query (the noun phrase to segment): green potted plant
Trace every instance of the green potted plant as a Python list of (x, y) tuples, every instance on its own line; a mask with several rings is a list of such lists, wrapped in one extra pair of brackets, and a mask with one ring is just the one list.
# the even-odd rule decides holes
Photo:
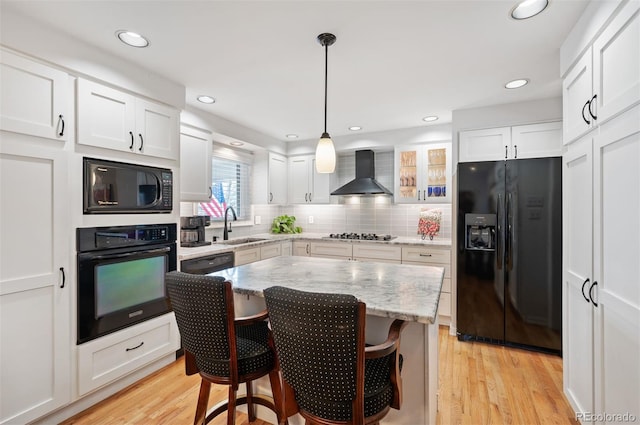
[(274, 233), (302, 233), (302, 228), (295, 225), (296, 216), (282, 215), (275, 218), (272, 223), (271, 232)]

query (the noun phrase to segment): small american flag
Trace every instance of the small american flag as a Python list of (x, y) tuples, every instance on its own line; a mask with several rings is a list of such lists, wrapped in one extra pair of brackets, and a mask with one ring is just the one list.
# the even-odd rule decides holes
[(218, 182), (213, 185), (212, 190), (212, 197), (210, 202), (200, 204), (206, 214), (212, 217), (223, 217), (227, 204), (225, 198), (223, 189), (222, 182)]

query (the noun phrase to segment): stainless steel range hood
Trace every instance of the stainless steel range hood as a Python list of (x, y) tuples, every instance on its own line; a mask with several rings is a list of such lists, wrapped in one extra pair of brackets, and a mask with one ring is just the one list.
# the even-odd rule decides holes
[(356, 170), (356, 174), (355, 179), (344, 185), (331, 193), (331, 195), (375, 195), (377, 194), (392, 195), (392, 193), (378, 182), (375, 178), (374, 152), (371, 150), (360, 150), (355, 152)]

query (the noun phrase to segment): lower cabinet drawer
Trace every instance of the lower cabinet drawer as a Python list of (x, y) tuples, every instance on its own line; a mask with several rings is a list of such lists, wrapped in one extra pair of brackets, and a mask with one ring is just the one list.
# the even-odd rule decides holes
[(260, 253), (260, 246), (255, 248), (240, 250), (235, 252), (235, 258), (234, 265), (239, 266), (261, 260)]
[(311, 256), (318, 256), (334, 258), (344, 257), (351, 258), (353, 250), (352, 249), (352, 245), (350, 243), (330, 242), (310, 242), (310, 252)]
[(378, 259), (382, 260), (401, 261), (401, 247), (387, 246), (383, 244), (357, 243), (353, 247), (353, 257), (357, 258)]
[(281, 255), (282, 251), (281, 247), (282, 248), (280, 243), (276, 243), (260, 247), (260, 260), (264, 260), (270, 258), (276, 257)]
[(169, 313), (97, 339), (78, 346), (78, 387), (79, 395), (83, 395), (115, 380), (137, 369), (176, 351), (180, 346), (180, 337), (175, 318), (174, 313)]
[(450, 263), (450, 249), (441, 249), (430, 247), (411, 246), (402, 248), (402, 262), (413, 262), (436, 263)]

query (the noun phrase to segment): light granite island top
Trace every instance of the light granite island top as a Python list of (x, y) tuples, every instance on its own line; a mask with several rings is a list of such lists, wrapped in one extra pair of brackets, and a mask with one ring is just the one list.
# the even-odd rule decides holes
[[(387, 425), (415, 425), (436, 423), (438, 380), (438, 302), (444, 275), (444, 268), (383, 263), (373, 263), (312, 257), (284, 256), (255, 262), (209, 274), (232, 280), (233, 286), (236, 316), (243, 316), (253, 314), (265, 308), (263, 289), (278, 285), (305, 291), (341, 293), (354, 295), (366, 304), (367, 310), (365, 331), (367, 342), (373, 344), (381, 343), (386, 339), (389, 326), (394, 319), (405, 319), (408, 323), (401, 333), (400, 351), (404, 358), (402, 374), (403, 397), (401, 410), (391, 409), (383, 421)], [(273, 423), (277, 422), (274, 413), (258, 405), (258, 417)], [(270, 394), (270, 388), (267, 378), (257, 380), (258, 393)], [(300, 415), (294, 415), (288, 419), (290, 425), (301, 425), (305, 422)]]
[(247, 264), (210, 274), (224, 277), (232, 281), (235, 293), (262, 297), (262, 291), (269, 287), (278, 285), (305, 291), (350, 294), (365, 302), (369, 315), (429, 324), (433, 324), (437, 315), (438, 303), (444, 275), (444, 269), (440, 267), (432, 267), (363, 262), (298, 256), (282, 256)]

